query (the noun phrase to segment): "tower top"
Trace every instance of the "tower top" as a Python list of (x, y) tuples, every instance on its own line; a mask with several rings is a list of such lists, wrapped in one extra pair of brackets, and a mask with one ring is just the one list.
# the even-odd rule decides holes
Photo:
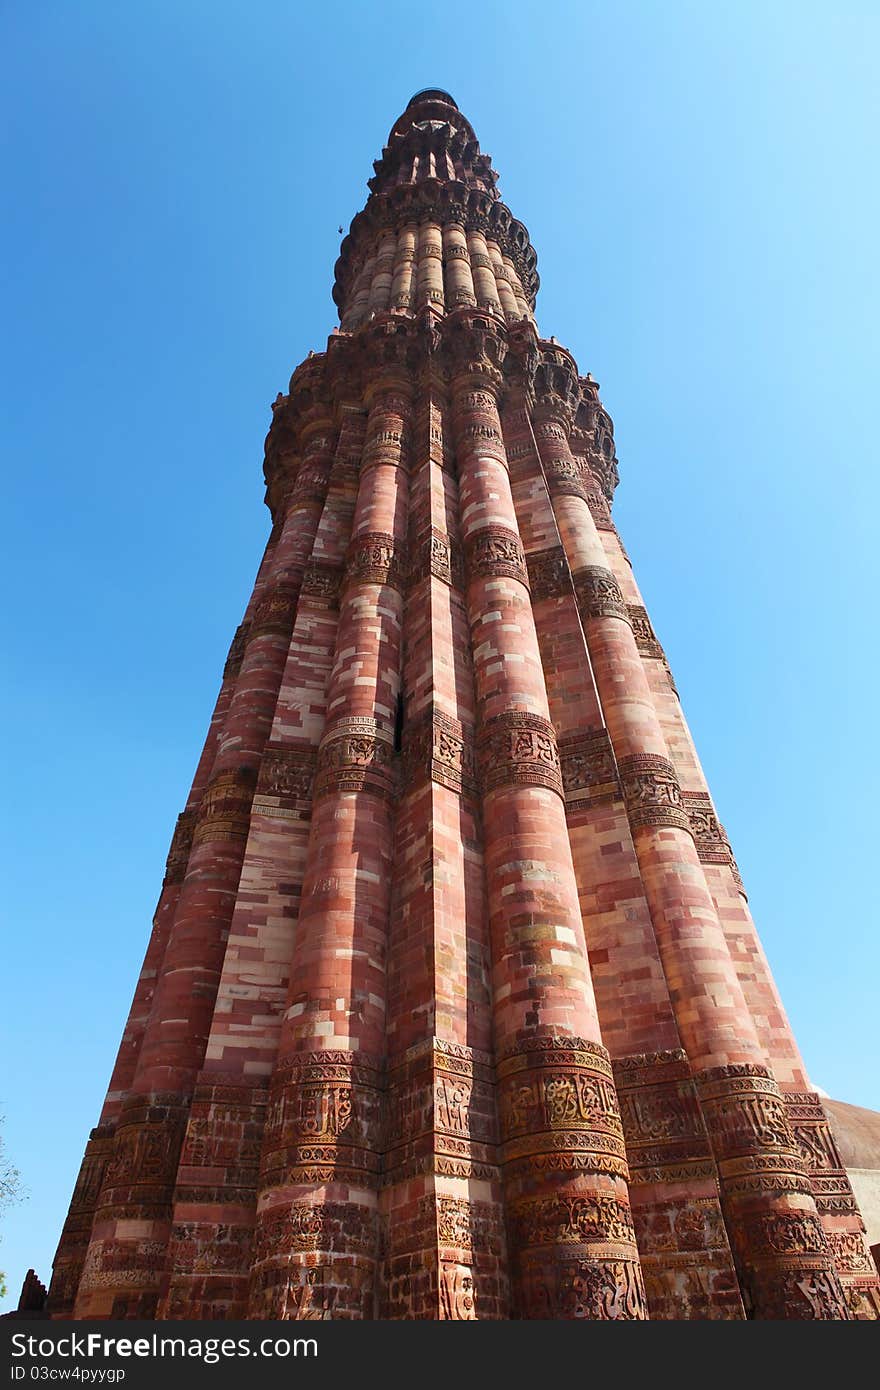
[[(358, 293), (373, 274), (394, 276), (391, 242), (406, 230), (436, 227), (441, 237), (449, 226), (463, 227), (465, 234), (488, 238), (493, 246), (475, 250), (475, 255), (506, 257), (517, 277), (523, 300), (520, 311), (531, 315), (539, 282), (536, 268), (537, 258), (526, 229), (502, 202), (492, 158), (482, 151), (473, 128), (450, 93), (438, 87), (418, 90), (395, 121), (379, 158), (374, 161), (366, 207), (356, 215), (343, 239), (335, 269), (334, 300), (339, 308), (342, 329), (349, 330), (376, 306), (367, 292), (364, 304), (354, 308)], [(389, 306), (396, 311), (410, 311), (410, 293), (397, 287), (402, 298)]]
[(453, 106), (457, 110), (459, 109), (453, 97), (449, 93), (442, 89), (425, 88), (418, 91), (411, 97), (407, 105), (407, 109), (418, 103), (431, 100), (437, 100), (445, 102)]

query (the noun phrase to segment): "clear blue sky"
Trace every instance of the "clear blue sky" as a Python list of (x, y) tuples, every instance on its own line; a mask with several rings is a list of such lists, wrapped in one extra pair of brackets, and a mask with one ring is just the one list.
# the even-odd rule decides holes
[(814, 1081), (836, 1097), (880, 1109), (877, 1031), (878, 550), (876, 436), (878, 5), (865, 3), (587, 3), (583, 0), (353, 4), (6, 0), (0, 19), (5, 174), (1, 270), (7, 307), (2, 389), (7, 468), (4, 903), (8, 922), (2, 956), (1, 1132), (32, 1196), (2, 1220), (0, 1254), (13, 1302), (29, 1263), (46, 1280), (88, 1130), (97, 1118), (158, 895), (168, 841), (198, 756), (230, 637), (246, 600), (267, 530), (260, 469), (271, 401), (309, 349), (321, 350), (336, 319), (330, 293), (341, 224), (349, 226), (392, 122), (417, 88), (437, 84), (452, 91), (500, 171), (503, 198), (530, 229), (542, 276), (538, 318), (600, 382), (615, 422), (622, 475), (615, 512), (678, 686), (764, 942)]

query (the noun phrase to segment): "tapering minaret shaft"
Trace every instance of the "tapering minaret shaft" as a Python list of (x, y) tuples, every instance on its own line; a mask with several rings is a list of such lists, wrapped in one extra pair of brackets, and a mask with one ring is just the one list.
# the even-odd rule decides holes
[(288, 649), (298, 592), (323, 502), (314, 493), (331, 440), (313, 433), (295, 482), (290, 509), (273, 554), (269, 582), (253, 616), (242, 666), (221, 735), (210, 781), (201, 800), (188, 865), (130, 1092), (121, 1112), (112, 1155), (98, 1202), (92, 1237), (76, 1305), (76, 1317), (152, 1316), (160, 1292), (165, 1250), (169, 1236), (173, 1187), (193, 1086), (204, 1055), (247, 836), (251, 802)]
[(567, 350), (535, 329), (536, 257), (526, 228), (502, 201), (491, 160), (450, 94), (432, 87), (413, 96), (373, 166), (369, 198), (342, 241), (333, 290), (341, 324), (275, 399), (263, 466), (273, 527), (251, 600), (233, 642), (202, 758), (174, 835), (154, 927), (100, 1121), (89, 1141), (58, 1253), (48, 1307), (54, 1317), (207, 1319), (878, 1318), (880, 1295), (857, 1206), (819, 1098), (811, 1091), (661, 651), (609, 512), (618, 473), (610, 418)]
[(389, 942), (387, 1127), (381, 1210), (387, 1249), (381, 1317), (448, 1319), (509, 1317), (504, 1219), (498, 1167), (488, 937), (480, 821), (475, 778), (474, 689), (458, 525), (459, 505), (447, 398), (440, 365), (430, 360), (420, 379), (416, 410), (411, 488), (409, 585), (406, 599), (403, 729), (403, 777), (395, 824), (395, 881)]
[[(204, 1063), (193, 1098), (175, 1189), (173, 1225), (167, 1260), (169, 1286), (160, 1308), (160, 1317), (233, 1318), (246, 1316), (257, 1201), (259, 1144), (264, 1127), (268, 1087), (277, 1054), (281, 1017), (286, 996), (307, 850), (317, 749), (324, 728), (326, 696), (338, 621), (338, 592), (349, 538), (365, 418), (358, 404), (343, 404), (337, 411), (339, 430), (326, 499), (299, 595), (296, 618), (269, 739), (263, 754), (245, 856)], [(217, 1230), (217, 1203), (223, 1204), (222, 1230)]]
[[(523, 382), (508, 389), (502, 416), (514, 503), (524, 547), (551, 716), (559, 743), (567, 823), (603, 1040), (609, 1048), (618, 1087), (630, 1175), (629, 1192), (651, 1318), (683, 1316), (742, 1317), (743, 1312), (717, 1195), (717, 1175), (689, 1076), (641, 882), (613, 756), (598, 701), (571, 578), (539, 458), (531, 420), (530, 393)], [(672, 1112), (676, 1119), (659, 1132), (652, 1117), (658, 1110)], [(577, 493), (584, 484), (573, 476), (557, 483)], [(695, 1237), (699, 1239), (700, 1262), (694, 1252)], [(518, 330), (523, 346), (530, 336)]]
[(327, 721), (319, 752), (309, 847), (288, 996), (263, 1145), (258, 1231), (249, 1316), (372, 1318), (377, 1300), (378, 1202), (384, 1074), (387, 942), (392, 860), (395, 723), (399, 686), (411, 391), (405, 372), (375, 377), (368, 391), (369, 417), (327, 704)]
[[(718, 1168), (723, 1206), (750, 1312), (758, 1316), (847, 1317), (847, 1310), (817, 1216), (812, 1194), (776, 1085), (757, 1037), (704, 876), (677, 780), (643, 670), (630, 619), (586, 500), (558, 487), (558, 478), (570, 475), (573, 461), (567, 435), (572, 424), (563, 400), (548, 382), (541, 401), (535, 432), (563, 542), (572, 572), (594, 673), (623, 788), (636, 853), (682, 1041), (695, 1072), (701, 1106)], [(809, 1295), (798, 1288), (808, 1266)]]
[[(501, 1150), (511, 1248), (514, 1306), (521, 1317), (604, 1316), (645, 1317), (645, 1305), (627, 1193), (623, 1140), (608, 1056), (601, 1042), (566, 827), (556, 740), (550, 718), (522, 545), (518, 533), (497, 402), (505, 346), (494, 321), (460, 312), (447, 319), (444, 336), (453, 364), (452, 414), (459, 471), (462, 534), (468, 578), (467, 596), (479, 715), (477, 732), (483, 803), (484, 844), (493, 971), (494, 1024), (501, 1127)], [(579, 1202), (595, 1214), (589, 1230), (567, 1234), (565, 1217)]]

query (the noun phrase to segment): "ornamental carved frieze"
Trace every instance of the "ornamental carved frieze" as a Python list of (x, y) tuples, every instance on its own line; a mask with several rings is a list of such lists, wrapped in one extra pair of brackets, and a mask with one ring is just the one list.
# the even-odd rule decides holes
[(544, 442), (555, 443), (564, 448), (567, 441), (567, 430), (555, 417), (536, 421), (534, 428), (535, 438)]
[(610, 570), (600, 566), (584, 566), (573, 572), (573, 578), (579, 611), (584, 622), (594, 619), (611, 617), (620, 618), (629, 623), (629, 611), (619, 584)]
[(584, 495), (593, 520), (598, 530), (615, 531), (615, 527), (611, 517), (610, 506), (604, 494), (593, 490), (588, 482), (585, 482), (585, 491)]
[(402, 592), (406, 581), (406, 555), (403, 543), (390, 534), (378, 532), (363, 534), (352, 541), (347, 554), (345, 579), (346, 585), (367, 584), (387, 585)]
[[(638, 1247), (643, 1258), (647, 1255), (673, 1256), (681, 1252), (707, 1252), (715, 1250), (725, 1250), (729, 1261), (729, 1250), (726, 1231), (718, 1197), (714, 1195), (706, 1197), (681, 1196), (636, 1207), (634, 1211), (634, 1222)], [(661, 1264), (675, 1267), (677, 1262), (667, 1259)]]
[[(502, 1251), (504, 1242), (504, 1232), (499, 1207), (491, 1202), (465, 1200), (461, 1198), (439, 1195), (436, 1199), (436, 1225), (438, 1242), (441, 1248), (460, 1253)], [(435, 1199), (428, 1197), (426, 1201), (426, 1214), (430, 1216), (433, 1212)]]
[(250, 622), (244, 622), (237, 627), (230, 646), (223, 672), (223, 680), (235, 680), (240, 671), (250, 630)]
[(837, 1276), (834, 1270), (801, 1268), (786, 1271), (777, 1278), (773, 1290), (762, 1297), (758, 1313), (763, 1319), (780, 1320), (850, 1320), (851, 1314)]
[(564, 1191), (555, 1196), (524, 1199), (514, 1202), (509, 1211), (511, 1242), (519, 1251), (532, 1246), (558, 1245), (576, 1245), (613, 1242), (635, 1247), (635, 1232), (629, 1204), (612, 1191), (592, 1191), (574, 1194)]
[(454, 1261), (442, 1260), (439, 1267), (439, 1302), (438, 1319), (443, 1320), (477, 1320), (476, 1298), (473, 1269)]
[(533, 604), (551, 598), (557, 598), (573, 594), (573, 584), (570, 570), (563, 546), (556, 546), (526, 555), (528, 578)]
[(679, 1050), (660, 1053), (642, 1054), (614, 1061), (614, 1072), (626, 1143), (628, 1161), (633, 1181), (642, 1183), (683, 1182), (706, 1176), (715, 1177), (715, 1166), (686, 1056)]
[(269, 743), (265, 748), (261, 762), (254, 807), (266, 811), (265, 798), (273, 798), (297, 802), (310, 801), (316, 771), (317, 753), (315, 748), (283, 746)]
[(91, 1132), (75, 1186), (71, 1206), (71, 1215), (87, 1210), (93, 1210), (100, 1194), (106, 1171), (108, 1162), (112, 1158), (114, 1147), (114, 1132), (107, 1127), (95, 1129)]
[(717, 863), (731, 865), (733, 861), (732, 850), (724, 828), (718, 819), (708, 793), (682, 791), (682, 804), (688, 816), (699, 858), (702, 863)]
[(466, 424), (461, 424), (458, 431), (460, 447), (466, 448), (476, 454), (490, 453), (503, 460), (505, 458), (501, 431), (493, 423), (479, 420)]
[(286, 1203), (262, 1211), (257, 1227), (255, 1246), (255, 1260), (260, 1263), (274, 1256), (283, 1258), (290, 1255), (329, 1251), (375, 1255), (379, 1240), (378, 1216), (373, 1208), (346, 1202)]
[(825, 1254), (827, 1250), (826, 1238), (818, 1217), (803, 1211), (778, 1211), (770, 1214), (763, 1213), (752, 1217), (745, 1223), (745, 1234), (753, 1257), (759, 1258), (763, 1255), (787, 1254), (796, 1255)]
[(338, 719), (326, 730), (319, 749), (314, 794), (316, 798), (334, 792), (368, 792), (386, 799), (393, 798), (395, 790), (395, 754), (393, 732), (369, 716)]
[(192, 843), (194, 849), (206, 842), (225, 841), (241, 841), (247, 838), (252, 803), (257, 783), (258, 769), (250, 767), (221, 772), (211, 779), (201, 799)]
[(433, 707), (412, 723), (408, 729), (404, 749), (404, 783), (409, 788), (418, 786), (426, 777), (461, 795), (475, 796), (477, 788), (474, 737), (474, 730)]
[(525, 554), (520, 538), (516, 532), (500, 525), (489, 525), (479, 529), (466, 541), (465, 554), (468, 575), (470, 579), (485, 579), (503, 577), (515, 579), (528, 587), (528, 573)]
[(733, 1064), (700, 1073), (696, 1078), (704, 1119), (712, 1140), (714, 1152), (719, 1161), (775, 1150), (790, 1156), (798, 1165), (795, 1147), (783, 1100), (770, 1070), (758, 1065)]
[(600, 729), (588, 733), (565, 736), (559, 742), (559, 752), (566, 807), (568, 811), (583, 810), (610, 803), (622, 797), (616, 762), (607, 729)]
[(362, 1319), (371, 1317), (374, 1301), (374, 1269), (372, 1259), (358, 1263), (355, 1256), (346, 1272), (345, 1280), (340, 1280), (338, 1269), (331, 1259), (321, 1264), (286, 1262), (280, 1265), (271, 1264), (258, 1269), (252, 1278), (249, 1313), (252, 1318), (263, 1320), (303, 1320)]
[(545, 458), (543, 462), (545, 476), (551, 497), (574, 496), (586, 501), (588, 497), (588, 490), (581, 469), (576, 460), (570, 457), (557, 457), (553, 458)]
[(836, 1268), (839, 1274), (872, 1276), (872, 1282), (877, 1280), (877, 1270), (872, 1258), (863, 1232), (850, 1230), (825, 1231), (825, 1238)]
[(315, 506), (322, 507), (329, 487), (332, 441), (329, 437), (319, 436), (312, 443), (325, 446), (318, 457), (309, 456), (304, 458), (292, 487), (289, 502), (289, 509)]
[(521, 471), (517, 471), (515, 467), (525, 459), (533, 460), (535, 452), (534, 447), (530, 439), (517, 443), (508, 441), (505, 437), (505, 451), (508, 463), (514, 471), (517, 477), (522, 476)]
[(267, 1109), (261, 1175), (264, 1188), (290, 1182), (319, 1184), (351, 1181), (373, 1186), (377, 1185), (384, 1123), (383, 1108), (383, 1076), (380, 1062), (364, 1054), (332, 1050), (301, 1054), (276, 1070)]
[[(144, 1285), (156, 1287), (166, 1250), (165, 1242), (143, 1238), (133, 1240), (106, 1240), (91, 1243), (85, 1258), (79, 1288), (81, 1292), (117, 1287), (122, 1282), (139, 1288)], [(147, 1293), (140, 1296), (133, 1294), (130, 1308), (127, 1299), (123, 1297), (114, 1300), (111, 1317), (141, 1317), (151, 1320), (155, 1315), (156, 1295)]]
[(599, 1045), (574, 1037), (530, 1039), (500, 1058), (497, 1065), (499, 1108), (502, 1137), (502, 1158), (509, 1175), (560, 1172), (599, 1172), (626, 1178), (628, 1174), (620, 1115), (607, 1052)]
[(106, 1212), (107, 1201), (124, 1201), (131, 1186), (145, 1185), (167, 1190), (173, 1183), (184, 1135), (186, 1120), (177, 1103), (173, 1109), (156, 1104), (155, 1108), (162, 1117), (121, 1125), (116, 1133), (112, 1154), (107, 1161), (101, 1197), (101, 1208)]
[(309, 602), (311, 606), (331, 610), (338, 609), (340, 591), (344, 574), (344, 566), (328, 561), (312, 559), (308, 564), (304, 572), (300, 595)]
[(183, 882), (191, 850), (197, 814), (196, 809), (184, 811), (178, 816), (166, 862), (166, 869), (162, 888)]
[(816, 1092), (797, 1093), (789, 1092), (782, 1095), (797, 1150), (811, 1175), (821, 1172), (843, 1173), (844, 1166), (820, 1098)]
[(643, 1280), (638, 1260), (579, 1260), (554, 1262), (548, 1269), (543, 1263), (524, 1261), (521, 1273), (521, 1316), (531, 1319), (572, 1320), (583, 1319), (594, 1321), (617, 1320), (644, 1320), (648, 1317)]
[(408, 439), (406, 433), (398, 429), (387, 428), (376, 432), (366, 440), (361, 461), (360, 473), (362, 477), (371, 467), (402, 468), (407, 467), (408, 450)]
[(248, 640), (250, 642), (259, 637), (270, 635), (280, 635), (289, 639), (294, 623), (301, 581), (293, 578), (275, 582), (258, 602), (254, 610)]
[(498, 1136), (493, 1072), (490, 1063), (479, 1052), (435, 1039), (423, 1048), (413, 1049), (389, 1074), (384, 1183), (394, 1184), (421, 1173), (495, 1181), (498, 1177), (496, 1147)]
[(619, 1099), (623, 1125), (629, 1152), (636, 1146), (654, 1146), (693, 1140), (705, 1141), (705, 1132), (692, 1083), (671, 1084), (667, 1083), (619, 1091)]
[(635, 637), (638, 650), (643, 657), (662, 659), (664, 654), (662, 647), (656, 637), (646, 610), (642, 605), (628, 605), (629, 618)]
[(480, 785), (484, 794), (505, 786), (518, 785), (547, 787), (563, 797), (559, 752), (552, 723), (540, 716), (521, 711), (508, 711), (484, 721), (479, 731), (478, 746), (478, 765)]
[(675, 768), (669, 760), (654, 754), (633, 754), (619, 760), (618, 765), (628, 817), (633, 830), (644, 827), (675, 827), (690, 831), (690, 821), (682, 800), (682, 795)]
[(490, 417), (494, 419), (497, 408), (495, 394), (485, 390), (464, 389), (457, 394), (457, 402), (460, 408), (469, 412), (481, 412), (488, 413)]
[(410, 567), (409, 580), (412, 585), (431, 575), (453, 588), (460, 591), (463, 585), (464, 572), (462, 551), (459, 543), (439, 528), (434, 527), (414, 546), (415, 556), (414, 562)]

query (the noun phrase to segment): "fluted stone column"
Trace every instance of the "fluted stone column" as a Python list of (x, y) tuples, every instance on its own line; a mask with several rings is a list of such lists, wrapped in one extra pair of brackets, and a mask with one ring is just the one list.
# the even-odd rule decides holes
[(626, 605), (606, 558), (587, 500), (558, 485), (576, 469), (568, 442), (572, 369), (558, 348), (539, 371), (535, 434), (575, 587), (600, 698), (620, 774), (636, 853), (682, 1040), (695, 1073), (701, 1107), (718, 1167), (724, 1212), (750, 1316), (846, 1318), (847, 1309), (781, 1097), (756, 1034), (702, 870), (675, 773), (646, 680)]
[[(619, 1098), (630, 1174), (629, 1193), (651, 1319), (744, 1317), (717, 1194), (717, 1174), (699, 1113), (641, 883), (614, 760), (603, 723), (568, 564), (560, 540), (531, 425), (531, 401), (527, 371), (510, 379), (501, 416), (519, 530), (524, 547), (550, 711), (559, 746), (567, 823), (602, 1036), (611, 1056)], [(510, 334), (527, 361), (531, 333), (520, 329)]]
[(518, 535), (497, 404), (507, 339), (499, 325), (464, 311), (446, 318), (443, 337), (453, 361), (452, 414), (459, 474), (462, 532), (468, 579), (467, 597), (479, 714), (477, 736), (482, 794), (486, 875), (493, 968), (494, 1025), (501, 1126), (501, 1154), (510, 1232), (514, 1306), (520, 1317), (644, 1318), (644, 1299), (627, 1193), (623, 1139), (608, 1055), (601, 1042), (566, 827), (556, 739), (550, 719), (521, 540)]
[(387, 229), (380, 238), (368, 300), (368, 310), (375, 312), (387, 310), (390, 304), (397, 247), (397, 238), (393, 230)]
[(475, 291), (478, 307), (491, 313), (501, 315), (502, 310), (492, 262), (484, 233), (477, 230), (469, 230), (467, 241)]
[(497, 1114), (493, 1065), (489, 950), (480, 819), (475, 778), (475, 702), (458, 521), (459, 503), (443, 369), (434, 359), (421, 372), (414, 422), (410, 508), (409, 574), (404, 629), (406, 703), (401, 710), (403, 773), (395, 823), (395, 878), (389, 939), (387, 1123), (380, 1208), (387, 1252), (379, 1317), (449, 1319), (509, 1317), (505, 1227), (497, 1154)]
[(414, 223), (408, 223), (401, 227), (398, 235), (390, 304), (393, 311), (411, 310), (415, 304), (416, 264), (418, 237), (418, 226)]
[(173, 1227), (167, 1262), (170, 1282), (158, 1315), (173, 1318), (240, 1318), (246, 1315), (256, 1213), (260, 1143), (264, 1125), (268, 1088), (277, 1055), (281, 1018), (287, 993), (308, 841), (317, 750), (325, 723), (326, 690), (337, 635), (339, 586), (349, 537), (365, 422), (360, 404), (349, 403), (336, 411), (339, 428), (328, 493), (300, 592), (292, 637), (252, 808), (249, 835), (204, 1064), (195, 1089), (175, 1187)]
[(408, 482), (406, 473), (411, 391), (406, 375), (390, 369), (373, 380), (367, 394), (370, 411), (327, 704), (327, 722), (319, 752), (308, 855), (289, 990), (264, 1139), (256, 1253), (249, 1316), (372, 1318), (377, 1296), (378, 1206), (385, 1037), (385, 977), (393, 841), (394, 739), (399, 683)]
[(451, 309), (476, 304), (474, 285), (469, 256), (467, 237), (463, 226), (450, 222), (443, 227), (443, 248), (445, 260), (445, 300)]
[(429, 305), (441, 310), (444, 306), (442, 231), (439, 225), (430, 221), (422, 224), (419, 231), (416, 304), (419, 309)]
[(489, 239), (487, 243), (487, 250), (490, 257), (495, 278), (498, 298), (505, 318), (508, 323), (515, 322), (522, 317), (503, 257), (501, 249), (496, 241)]
[[(301, 579), (320, 515), (332, 457), (332, 439), (319, 405), (302, 432), (303, 462), (297, 474), (288, 514), (272, 558), (271, 578), (253, 616), (242, 666), (220, 738), (210, 781), (201, 800), (187, 869), (131, 1088), (120, 1115), (112, 1159), (108, 1162), (76, 1304), (76, 1317), (153, 1317), (162, 1288), (162, 1273), (170, 1230), (172, 1193), (193, 1087), (204, 1056), (247, 837), (251, 803), (287, 654)], [(302, 376), (320, 375), (320, 363), (310, 361)]]
[(513, 259), (506, 254), (503, 258), (503, 263), (507, 272), (508, 280), (521, 316), (534, 323), (534, 316), (515, 266)]
[(355, 329), (367, 317), (369, 301), (376, 261), (376, 256), (374, 251), (366, 257), (362, 266), (356, 277), (354, 288), (351, 301), (343, 318), (342, 327), (349, 331)]

